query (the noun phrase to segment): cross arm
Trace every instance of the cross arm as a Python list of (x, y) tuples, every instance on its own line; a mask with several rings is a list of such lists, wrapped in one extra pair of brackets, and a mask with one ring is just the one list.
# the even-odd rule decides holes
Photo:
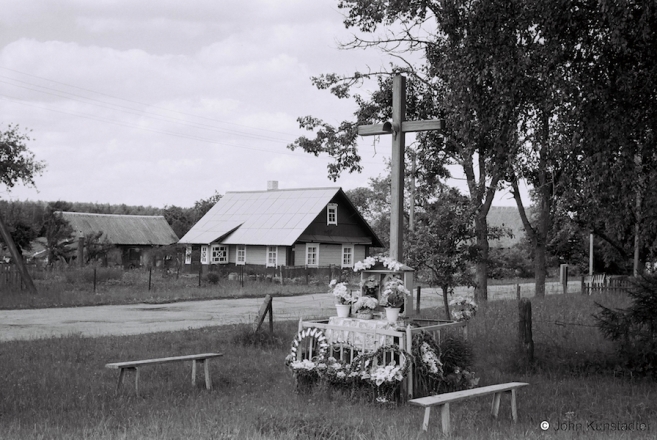
[[(441, 119), (442, 120), (413, 121), (402, 121), (402, 132), (413, 132), (433, 130), (443, 130), (445, 127), (445, 121)], [(387, 134), (391, 134), (395, 131), (392, 123), (388, 122), (382, 124), (378, 124), (358, 126), (358, 135), (363, 136), (367, 136)]]

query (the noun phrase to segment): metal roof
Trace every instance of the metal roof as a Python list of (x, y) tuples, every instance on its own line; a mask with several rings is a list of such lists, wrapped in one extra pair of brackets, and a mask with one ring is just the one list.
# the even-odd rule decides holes
[(341, 189), (337, 187), (331, 188), (291, 189), (248, 192), (227, 192), (215, 205), (179, 242), (186, 244), (205, 244), (219, 241), (224, 244), (269, 245), (292, 246), (316, 217)]
[(177, 236), (163, 216), (120, 215), (110, 214), (100, 214), (69, 212), (61, 212), (62, 217), (72, 226), (75, 235), (103, 231), (103, 238), (116, 245), (168, 245), (178, 242)]

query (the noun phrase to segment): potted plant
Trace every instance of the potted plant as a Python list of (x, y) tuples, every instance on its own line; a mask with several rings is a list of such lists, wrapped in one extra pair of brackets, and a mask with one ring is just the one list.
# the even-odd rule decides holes
[(397, 321), (400, 309), (404, 304), (406, 296), (410, 296), (410, 291), (406, 289), (401, 278), (395, 274), (391, 276), (388, 276), (384, 282), (384, 289), (382, 295), (382, 302), (385, 308), (388, 322), (393, 323)]
[(378, 303), (377, 299), (373, 297), (369, 296), (360, 296), (355, 302), (352, 307), (353, 312), (356, 313), (359, 319), (372, 319), (372, 314), (373, 310), (377, 307)]
[(336, 309), (338, 317), (348, 317), (350, 312), (351, 304), (353, 303), (353, 299), (351, 293), (348, 288), (345, 282), (338, 283), (336, 280), (332, 280), (329, 284), (329, 292), (335, 297), (336, 301)]

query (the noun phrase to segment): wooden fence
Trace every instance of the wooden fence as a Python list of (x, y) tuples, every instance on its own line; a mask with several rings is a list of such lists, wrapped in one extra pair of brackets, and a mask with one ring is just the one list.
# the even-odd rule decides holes
[[(395, 329), (364, 328), (334, 325), (330, 325), (328, 320), (299, 321), (299, 331), (306, 329), (321, 329), (328, 337), (332, 332), (333, 338), (329, 337), (329, 341), (335, 339), (335, 334), (341, 334), (340, 342), (330, 343), (328, 350), (329, 355), (347, 362), (353, 360), (358, 354), (372, 352), (384, 345), (394, 344), (411, 354), (413, 335), (422, 331), (431, 333), (439, 344), (444, 331), (452, 329), (460, 329), (463, 333), (464, 338), (467, 339), (467, 321), (458, 322), (434, 320), (422, 320), (410, 319), (405, 327)], [(318, 354), (318, 348), (314, 345), (317, 341), (313, 338), (304, 338), (297, 350), (297, 360), (309, 359)], [(410, 372), (402, 384), (402, 390), (404, 397), (411, 398), (418, 397), (414, 384), (418, 379), (415, 366), (411, 365)], [(394, 353), (384, 353), (383, 360), (393, 359)]]
[(591, 276), (582, 276), (582, 290), (581, 288), (582, 293), (588, 295), (606, 293), (613, 294), (626, 293), (631, 286), (630, 276), (611, 276), (603, 273), (601, 274), (595, 274)]

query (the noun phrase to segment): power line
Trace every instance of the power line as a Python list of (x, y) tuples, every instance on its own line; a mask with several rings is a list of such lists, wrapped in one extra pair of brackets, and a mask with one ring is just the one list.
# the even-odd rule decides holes
[[(285, 140), (240, 132), (235, 130), (221, 129), (205, 124), (191, 123), (182, 119), (163, 115), (151, 114), (147, 111), (133, 108), (79, 95), (29, 83), (0, 75), (0, 77), (32, 86), (49, 90), (53, 90), (54, 92), (45, 91), (0, 80), (1, 83), (36, 92), (46, 94), (96, 106), (139, 116), (143, 116), (154, 119), (202, 129), (252, 138), (272, 142), (285, 142)], [(93, 101), (88, 103), (82, 100)], [(70, 96), (81, 98), (77, 99)]]
[(128, 99), (81, 87), (39, 76), (2, 66), (0, 66), (0, 69), (2, 69), (50, 82), (96, 94), (131, 103), (149, 107), (169, 112), (177, 113), (182, 115), (195, 117), (219, 123), (244, 127), (249, 129), (293, 136), (292, 134), (288, 133), (252, 127), (246, 125), (223, 121), (194, 114), (179, 111), (157, 106), (147, 103)]

